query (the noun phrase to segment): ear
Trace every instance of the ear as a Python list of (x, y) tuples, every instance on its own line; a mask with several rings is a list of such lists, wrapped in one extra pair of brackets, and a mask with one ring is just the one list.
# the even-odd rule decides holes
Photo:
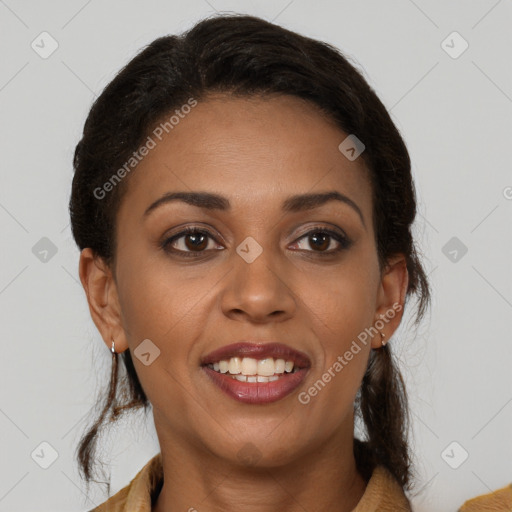
[[(385, 335), (384, 341), (389, 341), (395, 331), (398, 327), (402, 318), (406, 293), (408, 286), (409, 278), (406, 263), (406, 259), (403, 254), (399, 254), (389, 259), (382, 272), (377, 296), (376, 311), (373, 325)], [(380, 335), (372, 336), (372, 348), (377, 349), (381, 347), (382, 340)], [(378, 320), (380, 320), (376, 326), (375, 325)]]
[(111, 270), (101, 257), (97, 256), (90, 247), (81, 251), (79, 266), (79, 274), (82, 285), (85, 291), (91, 316), (107, 347), (110, 349), (114, 338), (116, 352), (120, 353), (128, 348), (125, 334), (121, 320), (121, 311), (118, 298), (117, 287), (114, 279)]

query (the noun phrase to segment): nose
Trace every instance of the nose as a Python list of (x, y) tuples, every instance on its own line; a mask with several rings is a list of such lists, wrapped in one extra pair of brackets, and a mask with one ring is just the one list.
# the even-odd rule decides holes
[(272, 259), (270, 250), (265, 250), (253, 261), (249, 263), (237, 253), (233, 253), (233, 268), (225, 277), (225, 287), (222, 294), (222, 310), (225, 315), (236, 320), (245, 320), (255, 323), (280, 322), (290, 318), (294, 315), (297, 303), (292, 284), (288, 282), (291, 274), (282, 267), (286, 264), (278, 265), (276, 261)]

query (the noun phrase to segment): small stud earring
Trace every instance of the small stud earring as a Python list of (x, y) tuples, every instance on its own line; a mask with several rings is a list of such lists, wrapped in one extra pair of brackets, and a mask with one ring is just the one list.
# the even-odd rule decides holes
[(384, 338), (385, 338), (385, 335), (381, 332), (379, 330), (381, 337), (381, 342), (382, 346), (385, 346), (387, 342)]
[(115, 343), (113, 339), (112, 338), (112, 342), (111, 351), (114, 356), (116, 354), (115, 349)]

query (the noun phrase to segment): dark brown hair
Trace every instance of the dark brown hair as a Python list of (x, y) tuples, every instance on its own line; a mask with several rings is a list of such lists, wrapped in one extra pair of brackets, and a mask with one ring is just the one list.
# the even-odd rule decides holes
[[(328, 44), (308, 38), (256, 17), (237, 15), (220, 15), (203, 20), (181, 36), (167, 36), (156, 39), (131, 60), (108, 85), (92, 106), (74, 156), (74, 175), (69, 206), (73, 236), (80, 249), (89, 247), (114, 270), (116, 251), (116, 214), (126, 186), (128, 176), (100, 201), (93, 192), (103, 186), (140, 146), (157, 123), (192, 98), (199, 101), (216, 92), (245, 96), (282, 94), (295, 96), (313, 103), (346, 134), (355, 134), (366, 146), (361, 155), (371, 178), (375, 233), (379, 262), (382, 268), (393, 254), (403, 253), (406, 258), (409, 280), (406, 303), (413, 292), (417, 295), (416, 324), (422, 318), (430, 301), (428, 280), (417, 254), (411, 231), (416, 212), (416, 201), (409, 154), (400, 134), (383, 104), (358, 70), (336, 49)], [(366, 439), (355, 439), (354, 450), (359, 471), (367, 481), (377, 463), (386, 466), (406, 490), (411, 487), (412, 460), (408, 443), (409, 413), (404, 382), (392, 355), (390, 344), (371, 352), (369, 363), (354, 405), (356, 416), (364, 425)], [(138, 379), (129, 349), (121, 355), (123, 376), (119, 376), (118, 355), (114, 355), (109, 390), (97, 400), (101, 410), (94, 423), (82, 438), (77, 449), (79, 467), (87, 482), (92, 480), (97, 439), (103, 428), (112, 423), (125, 411), (142, 408), (147, 411), (150, 404)]]

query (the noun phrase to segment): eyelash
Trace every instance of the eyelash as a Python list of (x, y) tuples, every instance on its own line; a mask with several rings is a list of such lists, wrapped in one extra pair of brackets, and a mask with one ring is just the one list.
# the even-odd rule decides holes
[[(200, 257), (208, 250), (198, 251), (187, 251), (177, 250), (169, 247), (173, 242), (189, 234), (201, 234), (209, 237), (216, 242), (215, 237), (207, 230), (191, 226), (185, 227), (185, 229), (169, 238), (165, 239), (161, 244), (161, 248), (165, 251), (185, 258), (195, 258)], [(340, 244), (338, 248), (327, 251), (322, 251), (306, 250), (306, 252), (313, 252), (322, 257), (331, 256), (349, 248), (352, 244), (352, 241), (344, 235), (335, 231), (319, 226), (320, 227), (315, 227), (303, 234), (293, 243), (295, 243), (312, 234), (322, 234), (327, 235), (335, 240)]]

